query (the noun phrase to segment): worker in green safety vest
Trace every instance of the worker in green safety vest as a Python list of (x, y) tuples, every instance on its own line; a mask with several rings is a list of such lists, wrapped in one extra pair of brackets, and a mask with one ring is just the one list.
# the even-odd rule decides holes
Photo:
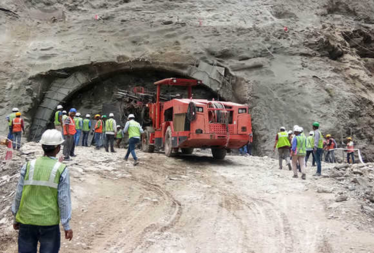
[(114, 114), (112, 113), (109, 114), (109, 118), (105, 123), (105, 133), (106, 137), (105, 148), (106, 152), (109, 152), (109, 144), (110, 146), (111, 152), (115, 153), (114, 146), (114, 141), (115, 137), (117, 134), (117, 126), (116, 122), (114, 118)]
[(69, 171), (65, 165), (59, 162), (56, 158), (61, 149), (61, 145), (64, 141), (62, 137), (61, 132), (55, 129), (44, 131), (40, 142), (44, 151), (44, 156), (28, 162), (22, 167), (14, 201), (12, 207), (12, 212), (15, 217), (13, 225), (15, 230), (19, 230), (18, 239), (18, 252), (37, 252), (38, 242), (40, 245), (41, 252), (58, 252), (60, 247), (60, 232), (59, 223), (61, 221), (65, 234), (65, 238), (71, 240), (73, 237), (73, 232), (69, 224), (72, 212), (71, 203), (70, 184)]
[(322, 168), (321, 159), (322, 161), (323, 147), (323, 143), (324, 139), (322, 134), (320, 130), (319, 129), (320, 125), (318, 122), (314, 122), (313, 125), (314, 134), (313, 137), (312, 141), (313, 145), (313, 151), (317, 165), (317, 172), (313, 175), (316, 176), (321, 176)]
[(55, 129), (56, 129), (61, 132), (63, 131), (62, 126), (62, 113), (63, 107), (60, 105), (57, 106), (57, 111), (55, 113), (54, 119), (54, 123)]
[(306, 145), (306, 140), (305, 135), (302, 134), (303, 129), (301, 127), (297, 127), (294, 131), (295, 136), (292, 141), (291, 153), (292, 155), (292, 166), (294, 174), (293, 178), (298, 178), (298, 175), (297, 164), (299, 164), (301, 173), (302, 173), (302, 177), (300, 177), (304, 180), (306, 179), (305, 168)]
[(127, 161), (130, 154), (130, 152), (134, 160), (134, 166), (135, 166), (139, 163), (135, 151), (136, 144), (139, 143), (140, 139), (141, 136), (144, 132), (139, 123), (135, 121), (135, 117), (132, 113), (128, 116), (128, 120), (126, 123), (123, 133), (128, 133), (129, 137), (129, 146), (125, 157), (124, 160)]
[(78, 146), (79, 144), (79, 142), (83, 126), (83, 121), (81, 117), (81, 115), (78, 111), (76, 114), (76, 117), (74, 119), (75, 124), (76, 132), (74, 136), (74, 142), (75, 146)]
[(305, 165), (307, 168), (307, 162), (310, 156), (311, 154), (312, 156), (312, 166), (315, 166), (315, 156), (313, 152), (314, 142), (313, 144), (313, 139), (314, 131), (310, 131), (309, 134), (309, 135), (306, 140), (306, 150)]
[(20, 111), (19, 110), (18, 108), (13, 108), (11, 114), (7, 116), (9, 132), (7, 137), (8, 141), (12, 141), (13, 139), (13, 134), (12, 123), (14, 118), (16, 118), (16, 113)]
[(124, 136), (123, 132), (120, 125), (117, 125), (117, 128), (116, 141), (117, 148), (120, 148), (120, 143), (121, 143)]
[(85, 119), (83, 121), (83, 125), (82, 129), (83, 135), (82, 142), (82, 146), (88, 147), (88, 137), (91, 129), (91, 125), (90, 114), (86, 114)]
[(279, 169), (282, 170), (282, 165), (283, 159), (285, 159), (287, 163), (289, 170), (291, 170), (290, 157), (290, 143), (288, 134), (286, 131), (285, 127), (281, 127), (280, 130), (280, 131), (276, 136), (276, 140), (274, 146), (274, 153), (276, 148), (278, 149), (279, 161)]

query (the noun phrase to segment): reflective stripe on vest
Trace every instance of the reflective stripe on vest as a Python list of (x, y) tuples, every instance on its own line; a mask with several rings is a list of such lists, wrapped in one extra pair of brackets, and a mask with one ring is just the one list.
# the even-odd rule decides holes
[(100, 133), (104, 132), (103, 131), (103, 124), (102, 120), (98, 120), (96, 123), (95, 128), (95, 132)]
[(279, 132), (278, 135), (278, 140), (276, 148), (277, 146), (277, 148), (286, 147), (286, 146), (289, 147), (290, 145), (290, 143), (288, 137), (288, 133), (286, 132)]
[[(324, 144), (322, 143), (324, 142), (322, 133), (318, 130), (317, 130), (319, 133), (319, 142), (317, 148), (319, 148), (323, 149)], [(313, 146), (314, 149), (314, 144), (315, 140), (314, 135), (312, 140)]]
[(24, 183), (24, 185), (31, 185), (42, 186), (46, 186), (57, 189), (58, 188), (58, 184), (54, 183), (55, 178), (57, 171), (62, 164), (60, 162), (56, 162), (52, 170), (48, 181), (41, 181), (35, 180), (33, 179), (35, 167), (36, 160), (34, 160), (30, 162), (29, 176), (29, 180), (25, 180)]
[[(68, 127), (69, 125), (68, 129), (69, 127), (69, 133), (70, 135), (74, 135), (76, 133), (75, 122), (71, 117), (66, 117), (71, 119), (70, 120)], [(64, 120), (64, 135), (67, 135), (66, 129), (66, 125)]]
[(86, 132), (88, 132), (90, 129), (89, 125), (90, 121), (89, 119), (84, 119), (83, 122), (83, 129), (82, 130)]
[(299, 135), (301, 136), (296, 136), (297, 146), (297, 151), (296, 149), (297, 153), (296, 152), (297, 156), (305, 156), (306, 154), (306, 142), (305, 144), (306, 139), (305, 136)]
[(105, 128), (105, 132), (114, 132), (114, 121), (113, 119), (109, 119), (106, 121)]
[(59, 120), (59, 113), (62, 111), (58, 111), (55, 113), (55, 117), (54, 124), (56, 126), (60, 126), (61, 124), (61, 122)]
[(17, 117), (13, 119), (13, 127), (12, 131), (15, 132), (21, 132), (22, 130), (22, 119), (19, 117)]
[(9, 115), (9, 126), (11, 126), (14, 118), (16, 118), (16, 113), (13, 113)]
[(140, 124), (134, 120), (131, 120), (129, 123), (128, 134), (129, 132), (129, 138), (136, 137), (140, 137), (140, 128), (139, 130)]
[(309, 136), (308, 135), (307, 140), (306, 148), (311, 150), (312, 148), (313, 150), (314, 145), (313, 140), (313, 136)]
[(77, 118), (74, 118), (75, 126), (76, 130), (80, 130), (81, 129), (80, 124), (80, 122), (83, 120), (79, 117), (75, 117)]

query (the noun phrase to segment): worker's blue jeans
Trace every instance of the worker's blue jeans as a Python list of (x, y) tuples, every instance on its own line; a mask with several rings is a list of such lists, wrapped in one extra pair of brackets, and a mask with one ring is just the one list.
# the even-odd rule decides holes
[(38, 242), (40, 242), (40, 253), (55, 253), (59, 252), (60, 246), (60, 241), (61, 239), (59, 225), (49, 226), (44, 226), (26, 225), (20, 224), (18, 242), (18, 253), (37, 253)]
[(21, 145), (21, 140), (22, 132), (14, 132), (13, 135), (13, 149), (20, 149)]
[(247, 145), (245, 145), (239, 149), (240, 155), (246, 155), (247, 153)]
[(96, 131), (94, 135), (96, 147), (97, 149), (101, 149), (100, 148), (102, 145), (102, 133), (98, 133)]
[(79, 129), (80, 130), (76, 130), (76, 134), (74, 136), (75, 146), (78, 146), (79, 144), (79, 142), (81, 134), (81, 130)]
[(321, 165), (322, 161), (321, 160), (324, 150), (321, 148), (317, 148), (316, 152), (315, 153), (315, 160), (317, 164), (317, 172), (315, 173), (321, 174), (322, 169)]
[(133, 137), (129, 139), (129, 145), (125, 158), (127, 160), (130, 154), (130, 152), (135, 161), (137, 161), (138, 160), (136, 156), (135, 149), (136, 145), (140, 140), (139, 138), (135, 138)]
[(350, 152), (352, 153), (347, 153), (347, 162), (350, 163), (350, 155), (352, 159), (352, 164), (354, 164), (354, 152)]
[(86, 146), (87, 148), (88, 144), (88, 141), (89, 131), (83, 131), (83, 133), (82, 146)]
[(13, 140), (13, 133), (12, 126), (9, 126), (9, 132), (7, 137), (9, 140)]

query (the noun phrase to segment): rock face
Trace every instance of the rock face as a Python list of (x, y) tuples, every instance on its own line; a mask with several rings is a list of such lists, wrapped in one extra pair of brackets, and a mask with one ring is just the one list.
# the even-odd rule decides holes
[[(24, 113), (29, 133), (33, 132), (31, 125), (35, 117), (45, 121), (49, 116), (40, 112), (40, 107), (50, 107), (50, 113), (55, 108), (51, 103), (44, 104), (49, 94), (54, 94), (57, 79), (72, 81), (79, 71), (81, 75), (77, 82), (84, 82), (84, 87), (68, 89), (64, 96), (57, 97), (55, 103), (75, 104), (70, 99), (80, 93), (88, 92), (95, 84), (104, 85), (108, 78), (123, 72), (131, 72), (133, 64), (139, 64), (139, 70), (145, 72), (150, 68), (163, 74), (179, 75), (203, 79), (205, 84), (222, 98), (250, 104), (253, 119), (254, 141), (257, 154), (270, 154), (277, 130), (282, 124), (289, 128), (297, 123), (309, 132), (312, 121), (320, 121), (323, 134), (331, 133), (339, 143), (351, 134), (367, 160), (373, 160), (374, 86), (374, 22), (373, 18), (374, 2), (370, 0), (332, 0), (295, 2), (290, 0), (242, 1), (237, 0), (225, 1), (194, 0), (190, 1), (122, 1), (82, 0), (76, 1), (48, 0), (16, 1), (6, 0), (1, 2), (0, 29), (0, 57), (2, 61), (0, 69), (0, 117), (4, 118), (13, 106), (19, 107)], [(68, 83), (60, 82), (57, 88), (61, 91), (68, 87)], [(4, 125), (0, 130), (4, 134), (7, 129)]]

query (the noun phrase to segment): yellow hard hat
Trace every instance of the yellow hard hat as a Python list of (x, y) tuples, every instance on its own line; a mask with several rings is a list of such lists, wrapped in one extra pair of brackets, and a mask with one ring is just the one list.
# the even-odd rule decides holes
[(100, 114), (96, 114), (95, 117), (95, 118), (100, 117)]
[(326, 137), (327, 138), (331, 137), (331, 134), (327, 134)]
[(347, 140), (352, 140), (352, 138), (351, 137), (347, 137)]
[(21, 114), (22, 113), (18, 112), (17, 111), (16, 116), (21, 116)]

